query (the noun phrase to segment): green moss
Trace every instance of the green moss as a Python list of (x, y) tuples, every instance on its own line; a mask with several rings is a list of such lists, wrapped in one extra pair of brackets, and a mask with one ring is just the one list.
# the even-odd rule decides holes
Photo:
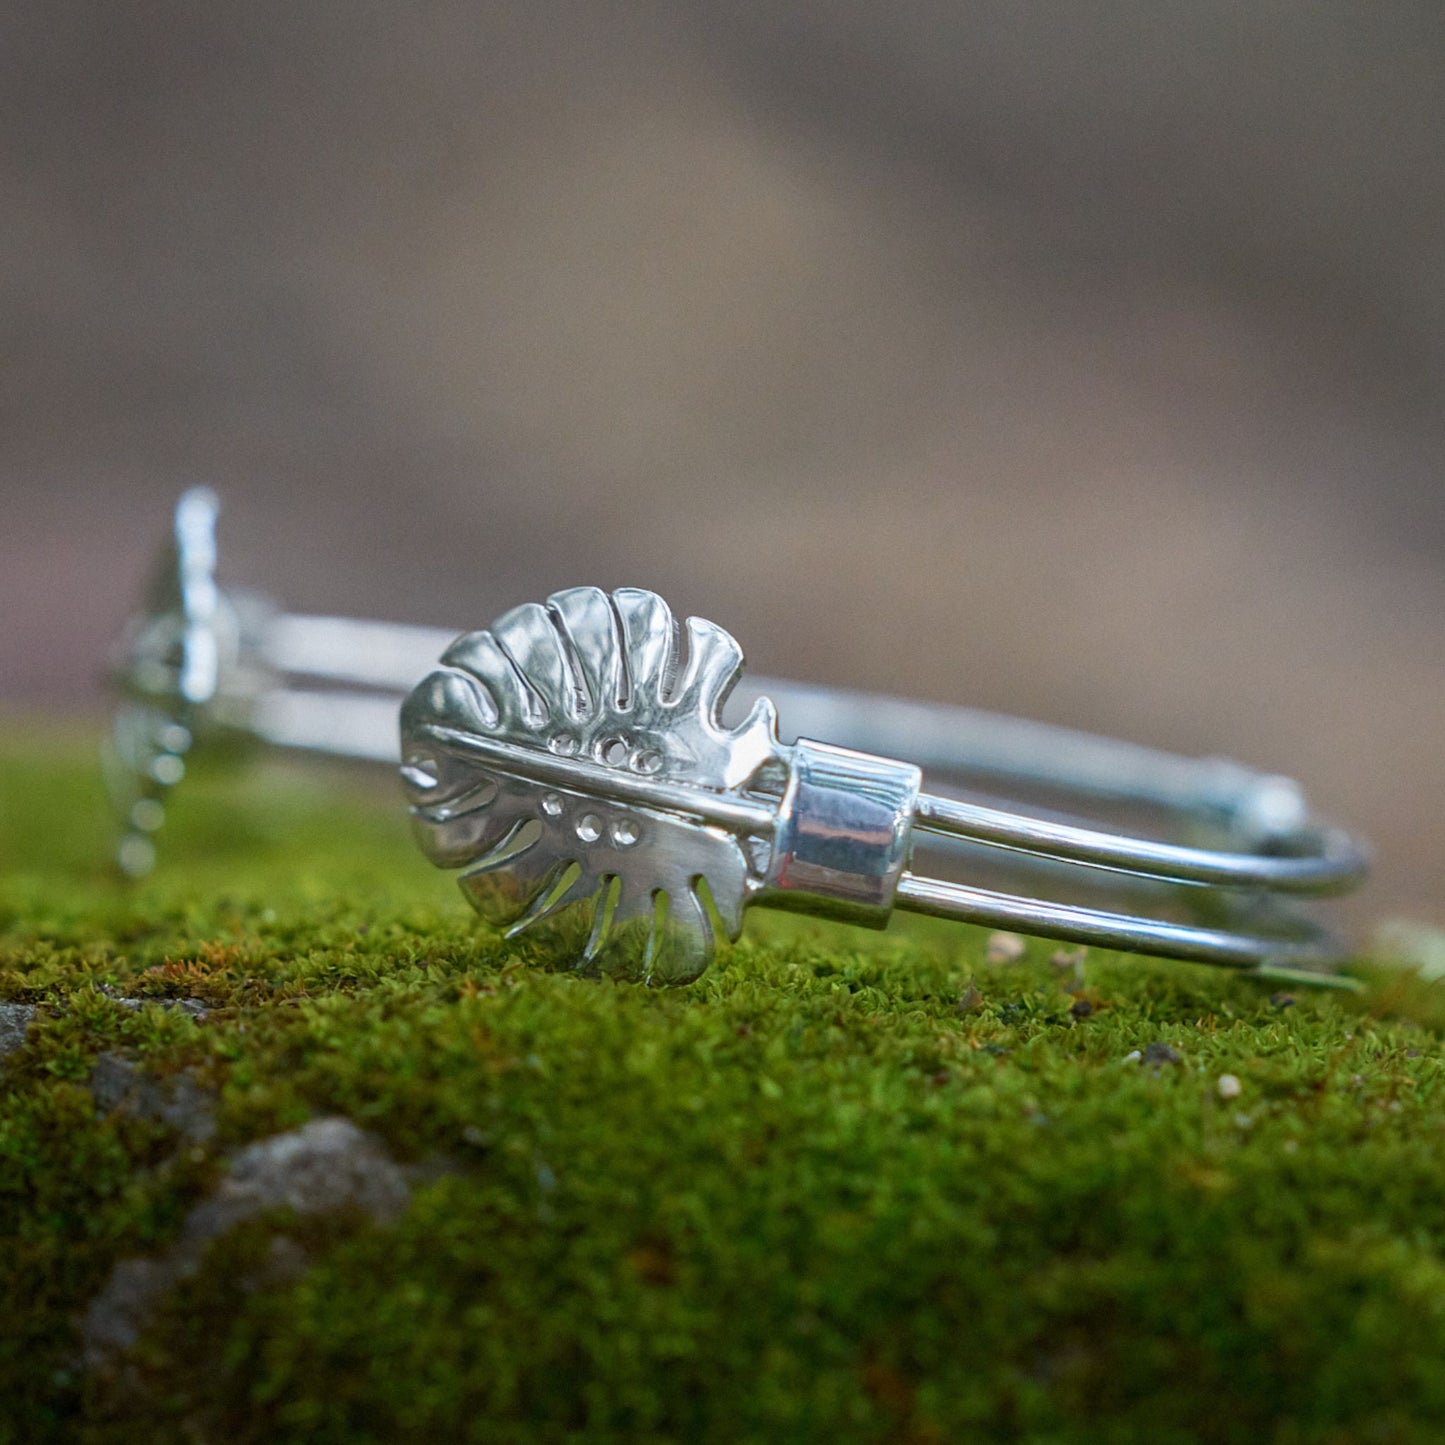
[[(858, 1441), (1437, 1441), (1445, 1431), (1445, 1118), (1437, 1003), (1425, 992), (1279, 997), (1226, 973), (1102, 954), (1088, 959), (1085, 1009), (1063, 987), (1044, 943), (1010, 966), (985, 964), (982, 935), (921, 922), (882, 936), (767, 917), (693, 989), (662, 993), (550, 973), (473, 922), (453, 887), (415, 855), (396, 809), (291, 772), (197, 779), (183, 794), (156, 877), (133, 888), (110, 879), (100, 789), (80, 747), (59, 758), (19, 739), (0, 755), (0, 1001), (38, 1008), (24, 1046), (0, 1065), (0, 1300), (0, 1431), (17, 1440)], [(345, 1114), (415, 1167), (412, 1204), (396, 1225), (275, 1215), (218, 1239), (199, 1273), (172, 1291), (120, 1371), (86, 1371), (77, 1361), (77, 1321), (119, 1260), (161, 1253), (222, 1175), (227, 1151), (320, 1114)], [(103, 1052), (216, 1092), (216, 1135), (201, 1146), (135, 1111), (98, 1112), (86, 1080)], [(265, 1261), (278, 1233), (305, 1249), (306, 1268), (271, 1279)], [(1182, 1060), (1149, 1068), (1126, 1056), (1162, 1041)], [(1221, 1073), (1243, 1081), (1239, 1098), (1220, 1098)], [(199, 998), (204, 1020), (162, 1004)]]

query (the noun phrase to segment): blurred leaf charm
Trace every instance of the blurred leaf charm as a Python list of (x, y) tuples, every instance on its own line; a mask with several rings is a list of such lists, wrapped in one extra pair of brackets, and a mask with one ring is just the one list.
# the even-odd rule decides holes
[(167, 794), (186, 774), (194, 745), (199, 741), (214, 751), (220, 742), (242, 750), (252, 741), (257, 703), (273, 678), (258, 641), (271, 617), (269, 605), (250, 593), (221, 590), (216, 581), (218, 500), (206, 487), (186, 490), (176, 505), (171, 532), (160, 555), (140, 612), (130, 621), (115, 650), (110, 675), (119, 700), (104, 755), (108, 789), (123, 826), (116, 861), (124, 874), (140, 877), (151, 870), (155, 857), (154, 836), (165, 820)]
[(490, 628), (459, 638), (402, 706), (402, 771), (419, 840), (434, 864), (463, 870), (461, 885), (478, 912), (513, 935), (545, 926), (554, 949), (589, 971), (662, 983), (688, 983), (706, 968), (715, 946), (710, 907), (731, 939), (738, 937), (745, 903), (763, 884), (777, 803), (788, 766), (771, 702), (762, 697), (738, 727), (724, 728), (719, 711), (742, 672), (742, 650), (728, 632), (700, 618), (688, 619), (684, 662), (679, 628), (662, 598), (641, 589), (574, 588), (507, 613)]

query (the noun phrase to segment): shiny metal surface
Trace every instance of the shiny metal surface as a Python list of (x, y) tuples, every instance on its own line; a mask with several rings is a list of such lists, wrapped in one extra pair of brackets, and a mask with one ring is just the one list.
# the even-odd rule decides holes
[(1300, 856), (1216, 851), (1111, 834), (943, 798), (921, 798), (916, 821), (921, 829), (1028, 853), (1179, 882), (1241, 888), (1248, 887), (1307, 894), (1320, 894), (1349, 888), (1359, 877), (1366, 861), (1356, 844), (1342, 830), (1301, 827), (1292, 839), (1287, 835), (1275, 835), (1281, 845), (1293, 841), (1305, 850)]
[(912, 849), (912, 832), (921, 787), (922, 771), (914, 765), (801, 738), (789, 751), (789, 778), (777, 811), (771, 856), (758, 902), (821, 914), (873, 927), (885, 926)]
[[(742, 676), (742, 650), (726, 631), (695, 617), (681, 630), (660, 597), (635, 589), (576, 588), (509, 612), (489, 629), (459, 637), (447, 630), (342, 618), (292, 616), (215, 586), (214, 497), (187, 493), (145, 615), (129, 628), (117, 679), (122, 694), (112, 750), (115, 791), (127, 824), (121, 864), (133, 873), (149, 867), (165, 789), (179, 779), (192, 741), (220, 729), (290, 748), (403, 766), (419, 839), (435, 863), (462, 870), (462, 887), (483, 916), (514, 932), (547, 933), (546, 948), (590, 969), (657, 982), (685, 982), (701, 973), (713, 951), (715, 924), (735, 938), (747, 905), (788, 906), (881, 927), (893, 908), (1289, 977), (1338, 959), (1342, 947), (1289, 897), (1342, 891), (1363, 876), (1365, 852), (1350, 836), (1314, 821), (1296, 782), (1221, 759), (1193, 759), (994, 714)], [(1109, 828), (1041, 805), (1003, 807), (934, 790), (987, 784), (1079, 806), (1143, 809), (1171, 838)], [(996, 865), (1018, 892), (912, 872), (923, 849)], [(1181, 905), (1188, 919), (1150, 916), (1164, 903)]]
[(760, 854), (773, 828), (774, 808), (744, 795), (743, 788), (766, 770), (784, 766), (772, 705), (761, 699), (737, 728), (721, 725), (721, 703), (741, 670), (742, 652), (730, 635), (698, 618), (687, 620), (685, 662), (679, 629), (660, 597), (635, 589), (576, 588), (508, 612), (489, 629), (462, 637), (443, 654), (443, 666), (419, 683), (401, 708), (402, 773), (422, 849), (440, 867), (462, 867), (461, 886), (479, 913), (511, 934), (545, 929), (585, 967), (653, 982), (685, 983), (700, 975), (713, 954), (713, 930), (708, 900), (727, 936), (735, 938), (760, 871)]
[(1353, 980), (1316, 971), (1321, 964), (1339, 960), (1341, 944), (1330, 932), (1301, 920), (1297, 936), (1266, 936), (1157, 920), (1006, 894), (905, 874), (899, 881), (897, 907), (907, 911), (995, 928), (1015, 929), (1038, 936), (1245, 970), (1266, 978), (1353, 987)]

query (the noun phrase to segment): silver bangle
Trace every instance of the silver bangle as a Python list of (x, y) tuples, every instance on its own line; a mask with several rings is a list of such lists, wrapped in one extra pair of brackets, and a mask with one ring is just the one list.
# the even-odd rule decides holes
[[(537, 931), (559, 962), (655, 983), (689, 983), (708, 965), (717, 929), (736, 939), (748, 904), (789, 908), (881, 928), (895, 908), (1087, 944), (1233, 967), (1266, 977), (1352, 986), (1352, 980), (1318, 970), (1342, 959), (1344, 947), (1298, 899), (1347, 890), (1364, 876), (1362, 845), (1312, 818), (1296, 783), (1219, 759), (1198, 760), (995, 714), (742, 676), (742, 649), (721, 627), (693, 617), (679, 630), (663, 600), (645, 590), (577, 588), (511, 610), (485, 631), (466, 633), (355, 619), (293, 615), (216, 583), (215, 497), (199, 489), (180, 499), (172, 537), (143, 613), (126, 631), (113, 673), (120, 695), (110, 751), (112, 785), (125, 821), (120, 864), (131, 874), (150, 868), (167, 790), (182, 777), (190, 750), (215, 736), (236, 735), (283, 747), (400, 766), (419, 842), (435, 864), (461, 870), (461, 887), (480, 913), (512, 934)], [(1072, 813), (1081, 803), (1162, 824), (1176, 835), (1168, 842), (1092, 824)], [(914, 856), (932, 849), (970, 881), (919, 875)], [(990, 796), (996, 788), (1030, 799), (1026, 812)]]

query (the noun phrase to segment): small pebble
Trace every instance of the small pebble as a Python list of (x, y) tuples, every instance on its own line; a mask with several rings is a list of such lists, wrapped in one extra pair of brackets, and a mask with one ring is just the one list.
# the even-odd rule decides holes
[(1059, 949), (1051, 955), (1050, 964), (1061, 987), (1073, 992), (1083, 988), (1085, 981), (1085, 969), (1084, 965), (1088, 950), (1082, 947), (1067, 949)]
[(1231, 1100), (1239, 1097), (1243, 1090), (1241, 1080), (1233, 1074), (1225, 1074), (1220, 1076), (1217, 1082), (1217, 1090), (1220, 1097), (1226, 1100)]
[(0, 1057), (19, 1049), (25, 1042), (27, 1031), (35, 1016), (35, 1006), (26, 1004), (9, 1003), (0, 1005)]
[(1183, 1062), (1182, 1056), (1174, 1049), (1165, 1042), (1155, 1042), (1148, 1045), (1143, 1052), (1141, 1061), (1145, 1064), (1150, 1064), (1158, 1067), (1166, 1064), (1179, 1065)]
[(986, 951), (987, 962), (998, 964), (1012, 964), (1022, 958), (1026, 950), (1026, 943), (1019, 935), (1005, 932), (995, 932), (989, 936)]

